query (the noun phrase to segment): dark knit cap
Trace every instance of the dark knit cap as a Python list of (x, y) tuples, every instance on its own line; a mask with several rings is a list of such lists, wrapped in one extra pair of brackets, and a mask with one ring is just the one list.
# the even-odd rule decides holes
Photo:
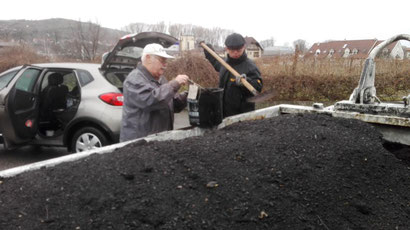
[(233, 33), (228, 36), (225, 41), (225, 46), (229, 48), (236, 49), (240, 48), (245, 45), (245, 40), (242, 35), (235, 33)]

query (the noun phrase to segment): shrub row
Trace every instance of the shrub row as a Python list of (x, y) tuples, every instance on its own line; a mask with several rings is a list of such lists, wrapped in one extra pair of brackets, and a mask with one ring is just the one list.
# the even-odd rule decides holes
[(38, 54), (32, 49), (28, 47), (22, 46), (16, 46), (14, 47), (10, 47), (4, 48), (0, 50), (0, 72), (2, 72), (13, 67), (15, 67), (20, 65), (37, 63), (48, 62), (49, 60), (48, 58)]
[[(302, 58), (286, 57), (264, 58), (260, 58), (255, 61), (261, 71), (264, 83), (264, 90), (275, 92), (275, 97), (271, 99), (274, 101), (320, 101), (329, 102), (348, 99), (353, 90), (357, 87), (365, 60), (361, 59), (330, 59), (318, 60), (310, 59), (304, 60)], [(378, 97), (384, 101), (392, 101), (401, 100), (401, 97), (407, 94), (410, 87), (410, 60), (390, 60), (380, 59), (376, 61), (376, 74), (375, 85)], [(169, 79), (180, 73), (185, 73), (198, 83), (206, 87), (217, 87), (218, 75), (206, 59), (201, 55), (187, 53), (180, 58), (170, 62), (166, 74)]]
[[(254, 60), (261, 71), (264, 83), (264, 91), (274, 91), (276, 96), (270, 100), (274, 101), (335, 101), (348, 99), (353, 90), (358, 84), (364, 61), (363, 59), (327, 59), (319, 60), (298, 58), (294, 56), (281, 56), (283, 57), (261, 58)], [(378, 97), (383, 101), (390, 101), (401, 100), (402, 96), (407, 95), (410, 88), (410, 60), (392, 60), (378, 59), (376, 62), (376, 76), (375, 83)], [(165, 74), (169, 79), (174, 78), (178, 74), (187, 74), (194, 81), (204, 87), (218, 87), (218, 74), (202, 54), (186, 52), (181, 54), (180, 58), (170, 61)], [(2, 49), (0, 55), (0, 70), (1, 72), (9, 68), (20, 65), (34, 63), (46, 62), (51, 59), (37, 54), (32, 49), (25, 47), (12, 47)]]

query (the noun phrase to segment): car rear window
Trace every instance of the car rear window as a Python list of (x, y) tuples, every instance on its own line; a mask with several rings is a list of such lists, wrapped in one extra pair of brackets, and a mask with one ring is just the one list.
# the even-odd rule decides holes
[(81, 87), (82, 86), (84, 86), (89, 83), (93, 81), (94, 79), (92, 75), (87, 71), (83, 70), (76, 70), (76, 72), (77, 72)]
[(106, 73), (105, 77), (109, 82), (120, 90), (122, 91), (123, 85), (123, 83), (128, 75), (130, 71), (116, 71), (114, 72), (110, 72)]
[(141, 58), (143, 49), (139, 47), (124, 47), (122, 50), (117, 53), (117, 56), (130, 57), (132, 58), (137, 59)]

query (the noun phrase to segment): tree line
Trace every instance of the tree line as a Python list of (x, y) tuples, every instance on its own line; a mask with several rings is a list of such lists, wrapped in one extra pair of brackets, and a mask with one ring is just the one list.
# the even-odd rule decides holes
[(190, 24), (180, 24), (176, 23), (167, 25), (164, 21), (155, 24), (151, 24), (136, 22), (138, 23), (132, 23), (124, 27), (123, 30), (132, 33), (138, 33), (142, 32), (151, 31), (160, 32), (169, 34), (174, 37), (179, 38), (184, 35), (193, 35), (197, 41), (204, 41), (211, 44), (215, 46), (223, 46), (224, 39), (230, 34), (234, 31), (215, 27), (210, 29)]
[[(17, 25), (18, 21), (12, 21), (0, 24), (0, 40), (6, 41), (11, 40), (21, 45), (31, 45), (41, 54), (56, 59), (72, 59), (84, 61), (99, 61), (102, 54), (112, 48), (120, 37), (128, 33), (137, 33), (151, 31), (166, 33), (179, 39), (183, 35), (190, 35), (194, 36), (197, 42), (204, 41), (218, 47), (223, 47), (226, 37), (235, 31), (217, 27), (211, 28), (207, 28), (190, 24), (166, 24), (164, 21), (153, 24), (142, 23), (138, 22), (129, 24), (121, 29), (116, 31), (111, 29), (101, 27), (100, 23), (90, 21), (86, 22), (62, 19), (41, 20), (36, 24), (32, 21), (20, 20), (23, 22)], [(274, 36), (258, 42), (264, 48), (276, 45)], [(305, 41), (301, 39), (294, 41), (294, 47), (303, 52), (307, 49)]]

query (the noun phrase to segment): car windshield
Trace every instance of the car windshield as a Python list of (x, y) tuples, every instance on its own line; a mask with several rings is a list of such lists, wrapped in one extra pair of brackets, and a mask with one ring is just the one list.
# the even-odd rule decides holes
[(5, 73), (0, 76), (0, 89), (2, 89), (7, 86), (10, 81), (11, 81), (18, 71), (19, 70), (15, 70), (10, 72)]
[(143, 49), (139, 47), (125, 47), (125, 48), (118, 52), (117, 55), (118, 56), (128, 57), (136, 59), (140, 58), (142, 55), (142, 51)]

